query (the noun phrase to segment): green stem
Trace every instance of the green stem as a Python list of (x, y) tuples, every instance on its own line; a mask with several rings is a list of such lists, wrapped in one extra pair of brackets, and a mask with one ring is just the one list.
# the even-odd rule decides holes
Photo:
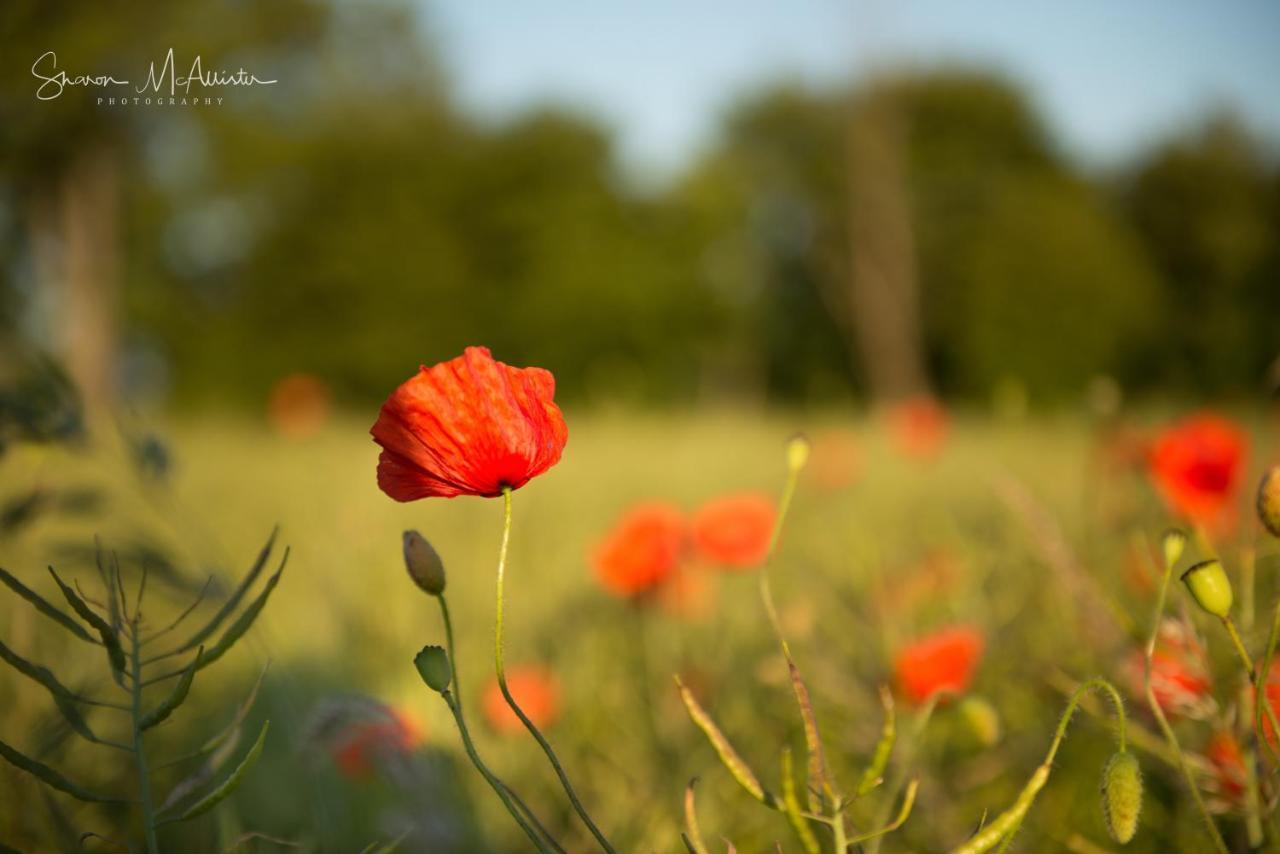
[[(451, 686), (458, 699), (454, 699), (451, 708), (455, 714), (460, 730), (465, 730), (465, 724), (457, 666), (457, 656), (452, 623), (446, 599), (443, 592), (436, 596), (440, 606), (446, 637), (446, 648), (451, 670)], [(562, 848), (532, 810), (519, 796), (516, 792), (495, 776), (494, 778), (527, 819), (555, 851), (563, 852)], [(463, 732), (464, 742), (469, 739), (469, 734)], [(484, 775), (485, 769), (480, 769)]]
[[(1261, 708), (1271, 725), (1273, 734), (1280, 734), (1280, 722), (1272, 705), (1266, 698), (1266, 678), (1259, 679), (1259, 675), (1238, 631), (1232, 619), (1228, 616), (1222, 619), (1237, 654), (1255, 692), (1255, 698), (1262, 698)], [(1264, 731), (1262, 735), (1261, 718), (1255, 717), (1254, 735), (1256, 740), (1267, 742)]]
[(540, 853), (551, 854), (551, 849), (546, 845), (541, 837), (527, 821), (512, 801), (512, 794), (505, 784), (491, 772), (479, 757), (466, 725), (459, 704), (447, 688), (441, 693), (454, 717), (464, 744), (465, 749), (473, 764), (491, 786), (513, 818), (525, 833)]
[(964, 844), (954, 849), (953, 854), (980, 854), (991, 849), (998, 843), (1002, 843), (1001, 850), (1007, 848), (1010, 841), (1017, 832), (1039, 793), (1047, 784), (1054, 760), (1064, 738), (1070, 722), (1083, 697), (1090, 691), (1096, 690), (1107, 694), (1116, 711), (1118, 745), (1121, 752), (1127, 750), (1126, 718), (1122, 699), (1115, 687), (1102, 677), (1096, 677), (1079, 685), (1069, 699), (1044, 760), (1036, 769), (1012, 806)]
[(1152, 680), (1152, 663), (1160, 626), (1162, 622), (1173, 566), (1166, 562), (1158, 595), (1152, 628), (1145, 649), (1144, 674), (1144, 690), (1147, 702), (1176, 759), (1177, 763), (1214, 847), (1221, 854), (1228, 854), (1228, 849), (1204, 801), (1193, 773), (1188, 763), (1175, 733), (1169, 723), (1155, 695)]
[(534, 723), (519, 706), (508, 687), (505, 675), (503, 643), (504, 631), (504, 580), (511, 526), (511, 488), (503, 487), (504, 509), (504, 522), (497, 569), (495, 635), (495, 670), (500, 689), (508, 705), (535, 739), (547, 757), (574, 809), (604, 851), (613, 854), (617, 853), (588, 814), (551, 746)]
[[(1263, 730), (1262, 722), (1264, 709), (1271, 709), (1271, 715), (1275, 715), (1265, 691), (1269, 683), (1272, 663), (1275, 650), (1280, 637), (1280, 599), (1278, 599), (1274, 608), (1273, 620), (1262, 661), (1260, 684), (1255, 686), (1255, 730)], [(1260, 740), (1274, 758), (1280, 758), (1280, 753), (1263, 731)], [(1280, 729), (1273, 729), (1272, 737), (1280, 740)]]
[(158, 854), (159, 849), (156, 834), (155, 813), (151, 797), (149, 771), (145, 756), (141, 723), (143, 714), (142, 705), (141, 655), (138, 634), (137, 616), (135, 615), (131, 636), (132, 703), (131, 710), (133, 749), (136, 759), (139, 789), (139, 800), (142, 812), (147, 851), (151, 854)]
[(769, 570), (779, 543), (784, 523), (797, 487), (800, 468), (792, 465), (789, 470), (779, 502), (778, 509), (765, 557), (758, 574), (759, 590), (761, 599), (770, 623), (781, 646), (785, 657), (790, 661), (791, 657), (789, 646), (783, 634), (780, 620), (772, 593), (769, 577)]
[[(897, 767), (884, 795), (884, 800), (874, 819), (874, 826), (879, 827), (885, 825), (889, 818), (894, 804), (898, 799), (899, 794), (906, 785), (919, 748), (922, 737), (937, 706), (939, 695), (934, 694), (918, 712), (910, 730), (910, 738), (900, 764)], [(883, 836), (877, 836), (868, 842), (866, 848), (867, 854), (875, 854), (879, 851)]]

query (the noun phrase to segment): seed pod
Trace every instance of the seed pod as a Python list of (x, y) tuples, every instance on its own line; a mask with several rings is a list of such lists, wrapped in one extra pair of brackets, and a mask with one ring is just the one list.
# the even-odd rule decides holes
[(1170, 569), (1177, 564), (1183, 553), (1187, 542), (1187, 536), (1181, 529), (1170, 529), (1163, 535), (1161, 543), (1166, 567)]
[(446, 578), (443, 563), (438, 554), (426, 539), (414, 529), (403, 533), (403, 547), (405, 563), (411, 578), (422, 590), (434, 597), (442, 594), (446, 585)]
[(448, 656), (444, 649), (438, 646), (430, 645), (423, 647), (421, 651), (414, 657), (414, 663), (423, 681), (433, 690), (443, 694), (450, 687), (452, 673)]
[(1257, 510), (1259, 518), (1266, 529), (1273, 535), (1280, 538), (1280, 465), (1271, 468), (1263, 477), (1259, 486), (1257, 498)]
[(1211, 559), (1194, 565), (1182, 575), (1181, 579), (1198, 605), (1209, 614), (1222, 618), (1227, 618), (1233, 603), (1233, 590), (1224, 569), (1219, 560)]
[(1127, 844), (1136, 834), (1142, 804), (1143, 786), (1140, 766), (1134, 755), (1126, 750), (1121, 750), (1112, 756), (1104, 768), (1101, 790), (1104, 822), (1111, 837), (1120, 844)]

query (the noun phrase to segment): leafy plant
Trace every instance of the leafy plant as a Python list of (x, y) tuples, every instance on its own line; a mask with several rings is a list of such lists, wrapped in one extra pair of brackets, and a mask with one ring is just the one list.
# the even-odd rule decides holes
[[(254, 742), (222, 780), (211, 785), (218, 770), (236, 750), (245, 717), (258, 691), (256, 686), (229, 726), (190, 752), (157, 766), (147, 759), (146, 735), (166, 720), (186, 701), (197, 675), (223, 657), (249, 631), (279, 581), (290, 551), (286, 548), (277, 569), (245, 607), (240, 607), (266, 568), (274, 549), (274, 531), (243, 579), (216, 611), (198, 628), (163, 652), (153, 651), (201, 608), (207, 588), (170, 622), (157, 625), (145, 619), (143, 611), (149, 567), (145, 561), (131, 607), (116, 556), (109, 558), (99, 548), (97, 565), (102, 586), (101, 601), (91, 598), (76, 584), (69, 584), (50, 566), (50, 574), (74, 616), (46, 599), (6, 570), (0, 569), (0, 581), (44, 616), (86, 644), (99, 647), (106, 672), (124, 699), (107, 699), (71, 690), (53, 671), (27, 659), (0, 641), (0, 660), (44, 688), (71, 729), (89, 743), (126, 754), (136, 776), (136, 791), (131, 795), (102, 792), (64, 776), (60, 771), (0, 740), (0, 757), (53, 789), (82, 801), (131, 806), (139, 812), (147, 852), (158, 852), (157, 829), (169, 824), (188, 821), (209, 811), (236, 790), (263, 751), (269, 722), (264, 722)], [(158, 770), (198, 760), (202, 760), (197, 770), (175, 784), (162, 801), (157, 799), (153, 774)], [(89, 719), (99, 714), (115, 714), (118, 718), (103, 725)], [(99, 834), (85, 833), (81, 840)]]

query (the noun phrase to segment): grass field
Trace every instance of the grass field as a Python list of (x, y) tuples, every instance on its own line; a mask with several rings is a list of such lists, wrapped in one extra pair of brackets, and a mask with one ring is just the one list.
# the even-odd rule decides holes
[[(849, 822), (863, 832), (883, 822), (898, 776), (920, 776), (919, 797), (902, 830), (884, 839), (882, 851), (948, 849), (1009, 805), (1041, 760), (1070, 689), (1088, 676), (1105, 675), (1127, 691), (1126, 663), (1152, 626), (1156, 567), (1146, 562), (1169, 518), (1139, 473), (1125, 469), (1081, 417), (999, 420), (958, 415), (941, 455), (928, 461), (903, 458), (875, 422), (834, 413), (569, 414), (570, 439), (561, 464), (516, 493), (508, 582), (507, 661), (546, 664), (561, 685), (561, 713), (547, 731), (596, 819), (625, 851), (679, 851), (684, 785), (697, 775), (697, 815), (712, 851), (731, 839), (739, 851), (801, 850), (783, 817), (752, 801), (727, 773), (681, 707), (671, 676), (679, 672), (768, 787), (776, 789), (783, 746), (804, 757), (801, 721), (751, 573), (719, 573), (700, 614), (682, 616), (613, 599), (597, 585), (586, 555), (616, 517), (638, 500), (664, 498), (689, 510), (719, 494), (783, 487), (785, 439), (799, 428), (815, 440), (771, 575), (785, 633), (810, 687), (832, 770), (848, 789), (856, 784), (881, 733), (880, 684), (890, 684), (894, 649), (939, 625), (972, 624), (987, 638), (972, 692), (997, 709), (1002, 737), (986, 744), (959, 703), (943, 703), (918, 734), (919, 711), (899, 702), (899, 740), (884, 785), (852, 804)], [(291, 552), (283, 580), (249, 639), (208, 680), (196, 679), (190, 704), (158, 731), (159, 755), (216, 731), (268, 658), (272, 662), (252, 720), (272, 718), (265, 757), (238, 792), (201, 825), (166, 837), (174, 850), (223, 850), (248, 830), (299, 842), (306, 851), (354, 851), (414, 828), (404, 850), (524, 850), (520, 833), (465, 757), (446, 705), (423, 685), (410, 661), (422, 644), (443, 642), (438, 608), (405, 577), (399, 536), (406, 527), (421, 530), (443, 556), (458, 639), (460, 691), (482, 754), (573, 852), (591, 848), (532, 739), (495, 733), (481, 722), (480, 693), (492, 674), (494, 568), (501, 529), (501, 501), (472, 498), (397, 504), (377, 490), (367, 418), (341, 417), (306, 439), (284, 439), (252, 420), (175, 419), (162, 430), (174, 460), (163, 482), (139, 482), (124, 449), (106, 441), (89, 454), (19, 448), (2, 461), (7, 485), (100, 485), (112, 496), (93, 518), (39, 518), (3, 543), (2, 565), (51, 597), (43, 565), (63, 557), (67, 573), (92, 583), (87, 565), (64, 548), (98, 531), (110, 547), (142, 539), (163, 549), (189, 580), (243, 573), (275, 524)], [(1095, 851), (1110, 846), (1097, 802), (1101, 768), (1114, 748), (1101, 702), (1078, 718), (1014, 849)], [(350, 780), (307, 737), (317, 701), (345, 694), (366, 694), (398, 709), (422, 735), (407, 766)], [(1128, 694), (1135, 743), (1148, 780), (1142, 826), (1129, 851), (1208, 850), (1198, 819), (1142, 698)], [(1176, 723), (1187, 752), (1197, 754), (1217, 729), (1230, 725), (1241, 683), (1224, 636), (1174, 587), (1169, 612), (1196, 625), (1214, 661), (1214, 714)], [(27, 777), (0, 773), (0, 839), (20, 848), (49, 831), (49, 806)], [(1238, 592), (1241, 627), (1256, 650), (1267, 625), (1280, 560), (1246, 515), (1238, 544), (1259, 544), (1256, 590)], [(33, 749), (51, 705), (42, 690), (8, 672), (0, 681), (5, 739)], [(76, 648), (6, 599), (4, 641), (35, 659), (80, 671)], [(49, 762), (97, 781), (131, 785), (81, 745), (50, 742)], [(121, 814), (63, 799), (59, 810), (77, 830), (120, 831)], [(1276, 440), (1255, 417), (1250, 487)], [(1226, 800), (1218, 822), (1231, 844), (1243, 844), (1245, 825)], [(150, 595), (164, 614), (182, 608), (173, 586), (157, 581)], [(1242, 581), (1237, 540), (1218, 542), (1229, 574)], [(275, 843), (255, 838), (244, 850), (278, 850)], [(433, 832), (452, 842), (434, 849), (424, 842)], [(162, 790), (181, 774), (160, 771)]]

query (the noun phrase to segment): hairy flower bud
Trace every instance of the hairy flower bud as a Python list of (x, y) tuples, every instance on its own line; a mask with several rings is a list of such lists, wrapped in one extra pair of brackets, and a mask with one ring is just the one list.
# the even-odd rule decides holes
[(1184, 551), (1187, 541), (1187, 536), (1182, 530), (1174, 528), (1166, 531), (1161, 540), (1162, 549), (1166, 567), (1171, 569), (1180, 559)]
[(411, 578), (422, 590), (433, 596), (439, 596), (445, 590), (446, 578), (443, 563), (437, 552), (421, 534), (414, 530), (410, 530), (403, 533), (403, 547), (405, 563)]
[(448, 656), (444, 649), (438, 646), (429, 645), (424, 647), (414, 658), (414, 664), (424, 682), (432, 689), (443, 694), (449, 687), (451, 682), (451, 669)]
[(1257, 499), (1257, 510), (1259, 518), (1266, 529), (1273, 535), (1280, 538), (1280, 465), (1271, 468), (1263, 477), (1259, 485)]
[(1222, 618), (1227, 618), (1233, 603), (1233, 592), (1230, 581), (1219, 560), (1211, 559), (1194, 565), (1182, 575), (1181, 579), (1198, 605), (1210, 614)]
[(1104, 821), (1111, 837), (1120, 844), (1127, 844), (1136, 834), (1142, 804), (1143, 788), (1141, 770), (1138, 762), (1134, 755), (1126, 750), (1121, 750), (1112, 756), (1104, 768), (1101, 790)]

